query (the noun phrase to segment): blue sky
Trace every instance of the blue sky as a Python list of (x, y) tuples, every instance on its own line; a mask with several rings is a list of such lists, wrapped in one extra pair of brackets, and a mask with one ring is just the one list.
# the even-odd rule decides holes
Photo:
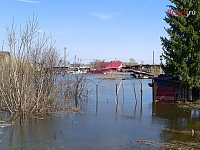
[(104, 59), (108, 61), (116, 59), (127, 61), (131, 58), (133, 58), (138, 62), (144, 61), (146, 63), (152, 63), (152, 54), (154, 49), (155, 55), (155, 62), (159, 64), (159, 56), (162, 52), (160, 36), (166, 36), (164, 29), (167, 25), (163, 19), (168, 8), (166, 7), (171, 3), (167, 0), (1, 0), (0, 19), (0, 40), (1, 44), (5, 37), (6, 29), (5, 31), (6, 26), (12, 23), (13, 17), (17, 25), (24, 24), (29, 18), (33, 16), (33, 12), (37, 16), (41, 32), (44, 30), (51, 35), (56, 42), (56, 46), (61, 56), (63, 52), (64, 47), (67, 47), (67, 59), (72, 63), (75, 55), (85, 63), (87, 63), (95, 59)]

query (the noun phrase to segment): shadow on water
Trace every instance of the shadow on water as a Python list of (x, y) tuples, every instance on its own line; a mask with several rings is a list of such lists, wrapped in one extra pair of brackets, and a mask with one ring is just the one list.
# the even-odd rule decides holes
[(95, 95), (95, 91), (90, 95), (95, 96), (87, 101), (82, 101), (82, 113), (69, 113), (63, 112), (52, 115), (48, 115), (43, 118), (33, 118), (26, 120), (21, 124), (15, 124), (10, 126), (0, 127), (0, 149), (58, 149), (83, 150), (92, 149), (96, 150), (113, 149), (120, 149), (124, 150), (129, 149), (142, 149), (147, 150), (152, 149), (156, 150), (163, 149), (158, 143), (173, 140), (193, 140), (198, 141), (199, 139), (197, 135), (192, 136), (185, 134), (181, 134), (175, 131), (190, 131), (194, 128), (195, 132), (200, 129), (200, 124), (198, 112), (190, 111), (181, 109), (172, 104), (152, 103), (151, 95), (151, 88), (148, 87), (149, 80), (142, 80), (143, 84), (143, 102), (141, 103), (138, 97), (138, 102), (136, 103), (133, 92), (133, 90), (129, 85), (129, 81), (123, 81), (124, 92), (124, 101), (123, 98), (123, 94), (119, 95), (119, 100), (118, 105), (116, 105), (115, 96), (111, 95), (113, 89), (105, 88), (104, 87), (108, 82), (111, 86), (116, 83), (112, 81), (105, 81), (101, 82), (102, 89), (99, 91), (100, 97), (96, 102)]

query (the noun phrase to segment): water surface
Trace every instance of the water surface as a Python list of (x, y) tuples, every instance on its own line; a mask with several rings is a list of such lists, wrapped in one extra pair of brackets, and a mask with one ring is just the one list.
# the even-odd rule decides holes
[[(166, 129), (180, 130), (181, 131), (199, 130), (200, 126), (199, 115), (198, 111), (189, 111), (178, 108), (173, 104), (152, 103), (152, 94), (151, 89), (147, 84), (152, 81), (148, 79), (142, 80), (124, 80), (118, 92), (118, 105), (116, 105), (116, 85), (122, 80), (102, 80), (93, 75), (88, 77), (95, 82), (90, 85), (92, 92), (88, 95), (89, 99), (88, 101), (84, 101), (83, 104), (81, 113), (59, 113), (55, 115), (44, 116), (44, 119), (39, 117), (34, 118), (25, 121), (20, 124), (17, 123), (9, 126), (0, 126), (0, 149), (56, 149), (85, 150), (92, 149), (96, 150), (111, 149), (115, 150), (122, 149), (162, 149), (157, 143), (175, 140), (187, 141), (191, 140), (199, 142), (198, 136), (187, 135), (170, 132)], [(98, 93), (99, 95), (97, 103), (96, 99), (96, 88), (92, 89), (97, 85), (99, 86)], [(143, 95), (141, 103), (140, 99), (140, 95), (141, 81), (142, 83)], [(135, 98), (133, 84), (137, 92), (137, 104)]]

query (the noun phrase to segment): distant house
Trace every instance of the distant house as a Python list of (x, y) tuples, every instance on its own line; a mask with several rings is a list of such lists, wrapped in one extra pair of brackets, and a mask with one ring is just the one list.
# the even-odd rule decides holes
[(102, 68), (102, 72), (104, 73), (109, 72), (121, 72), (122, 66), (123, 68), (123, 63), (120, 61), (112, 61), (110, 62), (109, 62), (107, 66), (104, 68)]
[(96, 70), (91, 70), (86, 73), (98, 74), (101, 74), (109, 72), (120, 72), (122, 71), (122, 67), (124, 66), (122, 62), (120, 61), (113, 61), (109, 62), (100, 62), (98, 65), (99, 70), (98, 68), (98, 70), (94, 69)]
[(9, 60), (10, 52), (6, 51), (0, 51), (0, 62), (4, 61), (8, 61)]

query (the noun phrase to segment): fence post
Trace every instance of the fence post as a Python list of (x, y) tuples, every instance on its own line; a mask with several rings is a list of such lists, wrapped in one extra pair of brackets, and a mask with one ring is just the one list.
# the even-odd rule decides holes
[(87, 87), (87, 101), (89, 98), (89, 91)]
[(98, 101), (98, 85), (96, 85), (96, 101)]
[[(124, 101), (124, 90), (123, 81), (122, 84), (122, 88), (123, 92), (122, 90), (123, 94), (123, 103)], [(124, 80), (123, 78), (122, 80)]]
[(98, 111), (98, 85), (96, 85), (96, 114)]
[(116, 84), (116, 102), (118, 105), (118, 84)]
[(155, 81), (154, 83), (154, 79), (152, 83), (153, 85), (153, 90), (152, 94), (153, 98), (153, 102), (157, 101), (156, 100), (157, 90), (157, 85)]
[(141, 87), (140, 85), (140, 93), (141, 91), (140, 95), (141, 93), (141, 98), (140, 99), (142, 104), (143, 93), (143, 89), (141, 88), (143, 88), (142, 83), (140, 80)]
[(133, 84), (134, 88), (134, 94), (136, 102), (137, 104), (137, 97), (136, 93), (135, 84)]

